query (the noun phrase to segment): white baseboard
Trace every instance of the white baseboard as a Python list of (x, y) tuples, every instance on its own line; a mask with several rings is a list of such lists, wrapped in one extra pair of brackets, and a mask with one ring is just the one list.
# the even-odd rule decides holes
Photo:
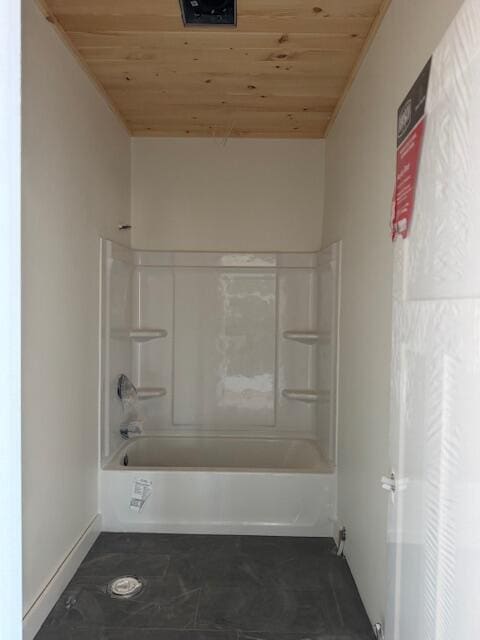
[(74, 575), (86, 555), (100, 533), (102, 528), (102, 522), (101, 515), (98, 513), (73, 547), (43, 590), (23, 618), (23, 640), (33, 640), (33, 639), (56, 602)]

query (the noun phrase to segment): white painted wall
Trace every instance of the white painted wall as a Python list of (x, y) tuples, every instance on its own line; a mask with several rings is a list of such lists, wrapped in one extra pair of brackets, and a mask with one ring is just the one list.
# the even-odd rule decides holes
[(22, 224), (23, 280), (23, 436), (24, 610), (28, 610), (97, 513), (98, 390), (99, 234), (126, 243), (129, 238), (116, 231), (118, 223), (129, 221), (129, 138), (87, 77), (31, 0), (23, 1), (23, 220)]
[(343, 239), (341, 342), (340, 353), (339, 442), (339, 519), (347, 528), (347, 557), (371, 620), (381, 620), (384, 616), (386, 559), (386, 518), (387, 496), (380, 488), (379, 479), (388, 469), (388, 439), (391, 335), (392, 247), (389, 235), (389, 218), (394, 179), (396, 120), (397, 107), (431, 54), (461, 4), (461, 0), (393, 0), (392, 4), (327, 142), (325, 215), (323, 241), (325, 246), (336, 240)]
[(324, 140), (228, 140), (225, 146), (221, 139), (132, 139), (132, 246), (141, 249), (217, 251), (314, 251), (320, 248), (324, 186)]
[(20, 307), (21, 289), (20, 271), (21, 267), (21, 20), (21, 0), (12, 0), (0, 4), (0, 104), (0, 229), (0, 298), (3, 304), (0, 316), (0, 387), (4, 392), (0, 406), (0, 423), (2, 427), (2, 441), (0, 447), (0, 509), (2, 521), (0, 525), (0, 583), (6, 586), (0, 600), (1, 636), (10, 640), (22, 640), (22, 601), (21, 552), (21, 407), (20, 388), (21, 374), (20, 333), (21, 311)]

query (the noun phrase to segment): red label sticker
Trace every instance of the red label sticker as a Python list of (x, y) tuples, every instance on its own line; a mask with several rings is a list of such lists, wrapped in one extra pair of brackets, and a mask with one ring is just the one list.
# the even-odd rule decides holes
[(393, 206), (394, 208), (394, 213), (392, 221), (392, 235), (393, 239), (400, 237), (407, 238), (411, 223), (415, 202), (415, 195), (423, 141), (425, 129), (425, 117), (423, 117), (397, 150), (397, 160), (396, 181)]
[(431, 65), (431, 58), (420, 74), (412, 88), (398, 110), (397, 129), (397, 161), (396, 178), (392, 209), (391, 225), (392, 239), (405, 238), (409, 235), (415, 204), (415, 196), (423, 142), (426, 120), (425, 112)]

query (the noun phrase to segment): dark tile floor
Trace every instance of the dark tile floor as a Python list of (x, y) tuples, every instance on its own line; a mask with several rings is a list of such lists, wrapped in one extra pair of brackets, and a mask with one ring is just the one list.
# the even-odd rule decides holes
[[(98, 539), (37, 635), (36, 640), (368, 640), (374, 636), (346, 562), (334, 554), (334, 543), (332, 539), (232, 536), (129, 534), (104, 534)], [(145, 577), (146, 585), (142, 592), (130, 600), (111, 599), (105, 587), (112, 578), (127, 574)]]

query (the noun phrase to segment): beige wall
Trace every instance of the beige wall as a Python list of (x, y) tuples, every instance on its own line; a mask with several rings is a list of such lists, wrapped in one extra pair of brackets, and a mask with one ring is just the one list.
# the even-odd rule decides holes
[(224, 145), (221, 139), (132, 139), (132, 243), (135, 248), (172, 250), (311, 251), (320, 247), (324, 182), (324, 141), (246, 140), (230, 140)]
[(22, 220), (23, 288), (22, 369), (24, 540), (24, 607), (28, 610), (97, 512), (98, 404), (98, 314), (99, 282), (98, 273), (99, 233), (125, 243), (129, 239), (116, 231), (117, 224), (129, 220), (129, 139), (96, 90), (31, 0), (23, 2), (23, 203)]
[(391, 323), (392, 246), (389, 236), (389, 218), (394, 179), (396, 121), (397, 108), (462, 3), (458, 0), (394, 0), (327, 142), (325, 215), (323, 245), (343, 239), (343, 260), (339, 416), (340, 422), (339, 451), (339, 519), (347, 528), (347, 557), (372, 621), (381, 620), (385, 611), (386, 535), (387, 496), (380, 488), (379, 478), (389, 470), (388, 443)]

